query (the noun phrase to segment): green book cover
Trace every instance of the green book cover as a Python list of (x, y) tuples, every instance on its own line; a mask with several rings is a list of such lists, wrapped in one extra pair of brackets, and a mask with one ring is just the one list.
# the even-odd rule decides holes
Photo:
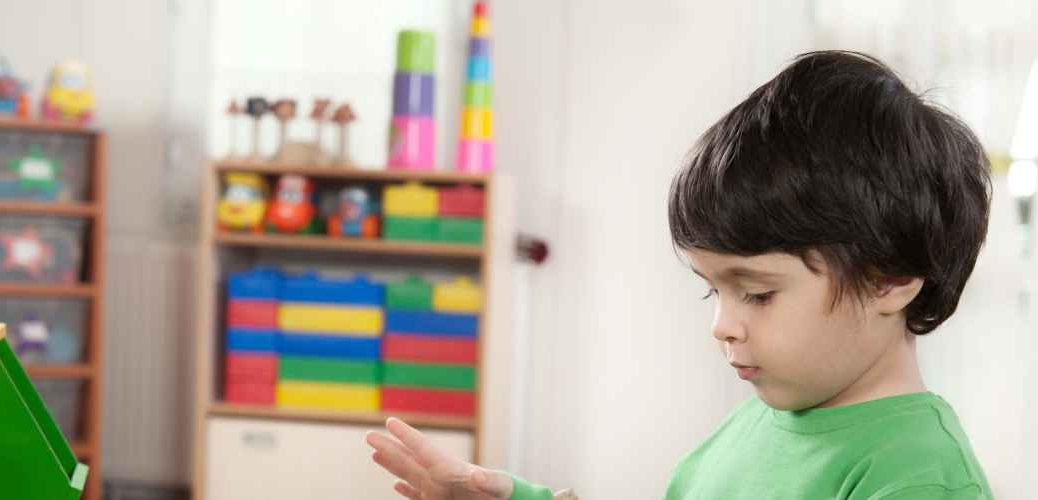
[(75, 500), (80, 498), (86, 482), (88, 467), (78, 462), (70, 447), (14, 353), (6, 337), (6, 327), (0, 322), (0, 483), (4, 498), (23, 500)]

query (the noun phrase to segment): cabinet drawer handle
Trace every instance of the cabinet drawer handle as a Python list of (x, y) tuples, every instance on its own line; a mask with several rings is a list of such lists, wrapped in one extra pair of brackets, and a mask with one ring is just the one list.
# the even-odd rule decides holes
[(272, 432), (256, 431), (246, 431), (242, 433), (242, 441), (245, 446), (260, 449), (271, 449), (276, 447), (277, 443), (276, 437)]

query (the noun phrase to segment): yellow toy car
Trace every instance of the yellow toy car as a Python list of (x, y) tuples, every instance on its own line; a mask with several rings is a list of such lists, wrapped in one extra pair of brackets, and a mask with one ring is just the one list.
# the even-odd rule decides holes
[(92, 81), (87, 67), (82, 63), (75, 61), (65, 61), (55, 66), (50, 73), (47, 87), (42, 100), (42, 116), (47, 119), (71, 120), (85, 125), (92, 119), (95, 109), (95, 98), (92, 88)]
[(225, 189), (217, 208), (217, 217), (220, 228), (230, 230), (249, 230), (260, 233), (267, 210), (267, 200), (269, 189), (265, 179), (256, 173), (227, 173), (225, 177)]

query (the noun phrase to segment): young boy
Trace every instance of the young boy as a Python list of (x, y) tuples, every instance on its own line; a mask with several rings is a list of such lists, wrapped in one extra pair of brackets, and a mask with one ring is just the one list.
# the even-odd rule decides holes
[[(953, 409), (941, 398), (925, 389), (916, 360), (916, 337), (930, 333), (953, 313), (986, 236), (990, 197), (989, 166), (977, 137), (958, 119), (917, 97), (883, 63), (862, 54), (830, 51), (805, 54), (720, 119), (702, 137), (674, 181), (669, 198), (669, 221), (674, 242), (707, 285), (716, 305), (712, 333), (739, 377), (753, 384), (758, 396), (739, 406), (710, 438), (678, 464), (666, 493), (666, 500), (719, 499), (991, 499), (990, 489)], [(402, 479), (395, 490), (410, 499), (484, 499), (551, 500), (552, 492), (497, 471), (484, 469), (443, 455), (405, 423), (391, 418), (386, 427), (397, 440), (375, 432), (368, 436), (375, 461)]]

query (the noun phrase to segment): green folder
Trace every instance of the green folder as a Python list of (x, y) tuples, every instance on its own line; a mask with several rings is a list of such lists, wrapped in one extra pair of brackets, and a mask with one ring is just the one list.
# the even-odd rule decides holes
[(0, 322), (0, 488), (3, 498), (23, 500), (74, 500), (80, 498), (87, 480), (88, 467), (78, 462), (69, 445), (19, 362), (7, 340), (5, 326)]

